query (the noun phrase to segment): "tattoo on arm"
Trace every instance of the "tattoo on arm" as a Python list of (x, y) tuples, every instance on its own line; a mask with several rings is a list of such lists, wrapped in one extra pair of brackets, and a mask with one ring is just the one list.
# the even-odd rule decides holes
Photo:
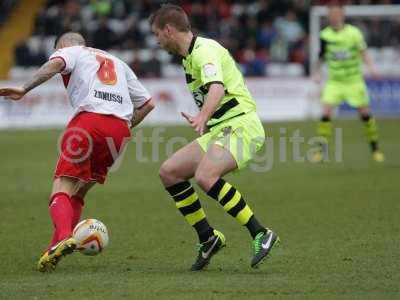
[(61, 71), (64, 67), (64, 62), (60, 59), (53, 59), (43, 64), (40, 68), (27, 83), (25, 83), (23, 87), (25, 90), (27, 92), (38, 86), (51, 78), (56, 74)]
[(146, 116), (153, 110), (155, 106), (153, 100), (149, 99), (141, 108), (137, 109), (135, 109), (134, 114), (131, 121), (131, 128), (135, 127), (140, 123), (141, 123)]

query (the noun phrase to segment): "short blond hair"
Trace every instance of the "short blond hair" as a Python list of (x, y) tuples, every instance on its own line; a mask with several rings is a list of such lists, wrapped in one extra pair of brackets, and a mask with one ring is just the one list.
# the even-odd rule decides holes
[(65, 42), (69, 45), (86, 45), (86, 42), (84, 38), (80, 33), (76, 32), (67, 32), (62, 34), (55, 40), (54, 47), (55, 49), (57, 45), (60, 41)]
[(180, 6), (171, 4), (164, 4), (156, 11), (150, 15), (149, 20), (150, 24), (162, 29), (168, 24), (174, 27), (181, 32), (187, 32), (191, 30), (191, 25), (188, 17), (185, 11)]

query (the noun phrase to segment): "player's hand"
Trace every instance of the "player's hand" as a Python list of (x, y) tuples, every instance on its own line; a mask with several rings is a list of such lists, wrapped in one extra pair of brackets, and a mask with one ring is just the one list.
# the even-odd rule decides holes
[(16, 101), (20, 100), (26, 93), (25, 89), (23, 88), (0, 88), (0, 96), (4, 96), (6, 99), (10, 99)]
[(322, 74), (319, 72), (315, 72), (312, 76), (313, 81), (318, 85), (320, 85), (322, 82)]
[(188, 121), (191, 126), (199, 135), (203, 135), (208, 129), (206, 124), (208, 120), (207, 119), (207, 118), (203, 116), (204, 115), (200, 113), (195, 116), (191, 116), (183, 112), (181, 112), (181, 115)]
[(380, 74), (377, 72), (375, 72), (377, 71), (373, 69), (371, 70), (370, 71), (370, 75), (372, 79), (377, 80), (381, 79), (382, 78)]

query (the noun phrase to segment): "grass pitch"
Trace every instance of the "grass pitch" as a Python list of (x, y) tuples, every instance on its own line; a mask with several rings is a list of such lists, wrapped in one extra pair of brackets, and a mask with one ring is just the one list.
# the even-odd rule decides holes
[[(0, 299), (257, 299), (280, 298), (319, 299), (333, 298), (360, 299), (399, 299), (400, 280), (400, 145), (399, 136), (400, 120), (379, 120), (382, 147), (387, 157), (386, 162), (379, 164), (372, 161), (364, 138), (362, 125), (356, 120), (339, 121), (335, 124), (343, 129), (343, 161), (315, 165), (307, 162), (293, 162), (291, 149), (279, 159), (279, 137), (290, 137), (297, 128), (306, 141), (314, 134), (315, 123), (299, 123), (271, 124), (265, 127), (273, 138), (273, 168), (267, 172), (257, 173), (249, 169), (227, 177), (241, 192), (260, 220), (280, 234), (282, 242), (280, 247), (273, 250), (271, 258), (257, 270), (250, 269), (250, 239), (245, 229), (241, 227), (212, 200), (201, 193), (201, 199), (211, 224), (226, 234), (228, 246), (216, 256), (206, 271), (192, 274), (188, 269), (196, 255), (194, 231), (186, 224), (159, 182), (157, 171), (165, 154), (166, 142), (160, 144), (161, 155), (158, 162), (137, 162), (135, 144), (130, 145), (121, 169), (111, 174), (105, 186), (97, 187), (87, 196), (83, 218), (98, 218), (108, 226), (111, 243), (104, 253), (96, 257), (87, 257), (78, 253), (66, 258), (53, 274), (41, 274), (35, 270), (38, 257), (50, 238), (51, 222), (46, 211), (53, 170), (57, 156), (56, 144), (60, 131), (0, 131), (0, 242)], [(195, 136), (189, 127), (169, 127), (163, 134), (163, 138), (179, 136), (191, 139)], [(148, 142), (142, 150), (147, 159), (151, 161), (151, 146)], [(144, 136), (151, 136), (151, 128), (143, 130)], [(299, 149), (304, 154), (307, 149), (304, 142)]]

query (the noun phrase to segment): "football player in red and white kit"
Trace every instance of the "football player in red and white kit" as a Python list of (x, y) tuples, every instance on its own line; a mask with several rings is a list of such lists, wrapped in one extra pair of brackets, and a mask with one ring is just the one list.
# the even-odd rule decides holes
[(38, 267), (39, 271), (49, 271), (55, 268), (59, 260), (64, 256), (73, 252), (77, 246), (77, 242), (71, 237), (72, 230), (79, 221), (86, 193), (96, 183), (104, 184), (108, 169), (113, 163), (130, 137), (129, 127), (133, 127), (140, 123), (155, 106), (148, 92), (138, 80), (133, 71), (122, 61), (106, 52), (97, 49), (86, 47), (84, 38), (78, 33), (69, 32), (62, 35), (56, 42), (56, 51), (50, 58), (37, 72), (30, 81), (20, 88), (0, 88), (0, 95), (13, 100), (19, 100), (28, 92), (51, 78), (57, 73), (61, 73), (72, 106), (74, 110), (74, 116), (69, 123), (60, 143), (60, 155), (55, 171), (52, 193), (50, 199), (49, 212), (54, 225), (54, 234), (48, 249), (39, 260)]

